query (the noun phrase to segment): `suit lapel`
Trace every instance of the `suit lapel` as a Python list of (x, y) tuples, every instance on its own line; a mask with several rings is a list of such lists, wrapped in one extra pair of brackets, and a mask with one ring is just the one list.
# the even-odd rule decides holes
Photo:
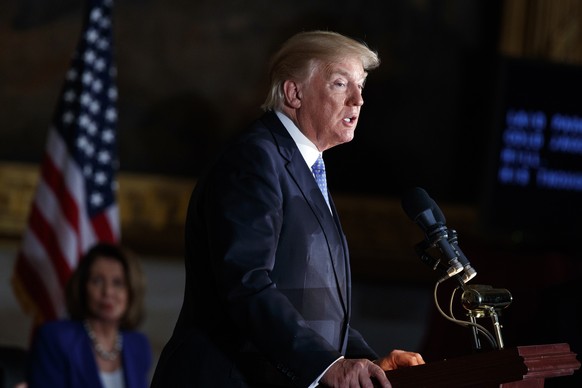
[[(334, 218), (317, 184), (292, 138), (274, 113), (268, 113), (262, 118), (266, 125), (271, 129), (283, 158), (287, 160), (286, 168), (289, 173), (296, 183), (320, 224), (325, 236), (333, 267), (336, 284), (339, 290), (340, 298), (344, 311), (348, 313), (347, 275), (347, 248), (341, 227)], [(330, 195), (330, 204), (335, 215), (335, 207)], [(339, 254), (333, 253), (339, 250)]]
[(141, 374), (135, 370), (136, 363), (138, 364), (134, 358), (136, 356), (135, 354), (133, 358), (128, 350), (128, 349), (133, 347), (130, 342), (129, 337), (125, 332), (121, 332), (123, 337), (124, 350), (121, 353), (122, 358), (123, 362), (124, 372), (124, 377), (127, 388), (135, 387), (139, 383), (134, 379)]

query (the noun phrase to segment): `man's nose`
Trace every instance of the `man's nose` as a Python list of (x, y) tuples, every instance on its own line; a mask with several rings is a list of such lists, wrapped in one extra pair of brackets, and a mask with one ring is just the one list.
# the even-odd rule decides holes
[(362, 106), (364, 102), (362, 94), (362, 91), (359, 86), (354, 86), (351, 91), (349, 101), (349, 105), (358, 106)]

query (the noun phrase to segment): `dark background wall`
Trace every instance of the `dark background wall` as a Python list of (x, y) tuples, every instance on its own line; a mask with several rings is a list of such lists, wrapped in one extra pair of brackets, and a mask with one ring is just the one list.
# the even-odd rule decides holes
[[(266, 64), (270, 54), (292, 33), (309, 29), (331, 29), (364, 40), (381, 55), (382, 66), (370, 74), (364, 94), (365, 104), (354, 142), (326, 151), (329, 185), (338, 203), (348, 210), (342, 218), (351, 237), (366, 232), (352, 226), (365, 224), (370, 215), (394, 214), (393, 207), (385, 208), (384, 202), (358, 203), (359, 195), (369, 195), (397, 202), (406, 188), (421, 185), (440, 203), (452, 204), (444, 209), (448, 218), (474, 223), (477, 218), (493, 124), (500, 41), (504, 39), (522, 49), (528, 45), (514, 42), (544, 30), (531, 20), (542, 20), (553, 2), (531, 0), (518, 4), (543, 5), (508, 14), (508, 2), (493, 0), (333, 0), (197, 0), (118, 0), (114, 12), (116, 56), (118, 69), (120, 160), (122, 172), (154, 174), (195, 179), (220, 145), (244, 128), (245, 124), (259, 115), (266, 88)], [(0, 6), (0, 162), (38, 162), (42, 155), (47, 131), (61, 84), (81, 28), (82, 2), (69, 0), (4, 0)], [(464, 249), (479, 272), (479, 283), (510, 288), (516, 300), (503, 316), (507, 344), (568, 342), (581, 354), (580, 293), (581, 260), (577, 252), (489, 244), (484, 238), (465, 229), (461, 235)], [(351, 243), (357, 280), (373, 288), (402, 274), (399, 265), (386, 261), (381, 250), (366, 250), (357, 245), (372, 233)], [(457, 331), (436, 315), (429, 323), (423, 352), (432, 359), (470, 352), (466, 331)], [(555, 36), (580, 36), (581, 29), (576, 19), (560, 23)], [(378, 236), (379, 242), (401, 244), (398, 223), (391, 236)], [(544, 52), (568, 51), (568, 45), (552, 45), (542, 39)], [(426, 267), (411, 275), (433, 280)], [(524, 34), (502, 35), (516, 25)], [(380, 225), (369, 222), (368, 229)], [(421, 284), (424, 291), (431, 282)]]
[[(330, 186), (336, 191), (361, 192), (396, 195), (412, 184), (425, 186), (438, 198), (471, 202), (476, 198), (487, 145), (485, 139), (489, 123), (492, 82), (495, 76), (500, 16), (499, 1), (241, 1), (119, 0), (114, 13), (120, 101), (119, 122), (121, 145), (120, 155), (122, 170), (196, 177), (214, 149), (258, 115), (265, 93), (265, 74), (268, 57), (282, 41), (295, 32), (310, 29), (331, 29), (364, 40), (381, 55), (382, 66), (371, 73), (364, 95), (366, 102), (356, 138), (353, 143), (328, 152)], [(55, 99), (80, 29), (81, 2), (61, 0), (29, 1), (5, 1), (1, 14), (3, 29), (0, 39), (4, 47), (0, 67), (2, 76), (0, 121), (4, 124), (0, 130), (5, 141), (0, 144), (0, 159), (38, 161)]]

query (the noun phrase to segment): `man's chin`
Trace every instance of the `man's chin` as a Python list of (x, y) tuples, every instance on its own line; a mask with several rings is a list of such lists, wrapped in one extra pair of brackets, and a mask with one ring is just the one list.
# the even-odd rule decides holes
[(346, 143), (351, 141), (354, 139), (354, 135), (355, 129), (353, 130), (351, 130), (343, 134), (342, 140), (344, 140), (340, 143)]

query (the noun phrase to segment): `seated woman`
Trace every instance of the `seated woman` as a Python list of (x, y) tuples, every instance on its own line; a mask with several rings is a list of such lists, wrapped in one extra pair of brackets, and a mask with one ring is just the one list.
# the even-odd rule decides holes
[(136, 260), (117, 246), (108, 244), (97, 244), (81, 260), (68, 282), (66, 290), (67, 303), (70, 319), (48, 322), (41, 326), (33, 339), (28, 376), (28, 387), (139, 388), (148, 388), (152, 354), (150, 345), (144, 334), (135, 331), (143, 316), (144, 278)]

